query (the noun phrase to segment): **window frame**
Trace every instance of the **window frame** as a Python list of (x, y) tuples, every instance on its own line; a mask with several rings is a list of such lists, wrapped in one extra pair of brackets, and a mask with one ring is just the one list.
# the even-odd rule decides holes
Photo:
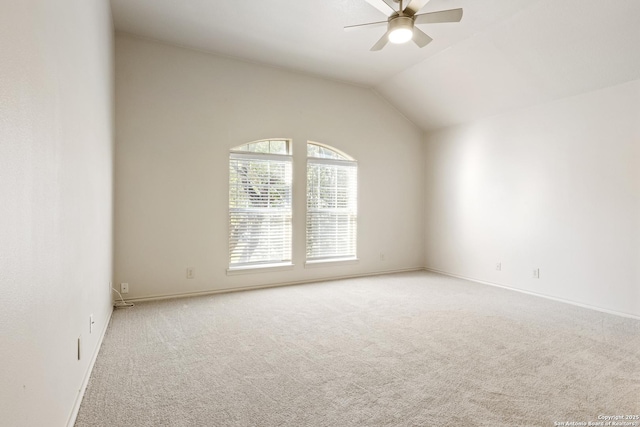
[[(358, 196), (358, 162), (351, 156), (340, 150), (328, 145), (312, 141), (307, 141), (306, 173), (305, 216), (305, 268), (311, 267), (341, 265), (358, 263), (358, 209), (359, 205)], [(323, 165), (350, 166), (354, 168), (353, 175), (355, 188), (349, 190), (355, 192), (355, 208), (350, 211), (349, 208), (345, 209), (346, 213), (354, 216), (354, 223), (352, 240), (353, 254), (341, 255), (337, 254), (324, 256), (309, 257), (309, 222), (310, 218), (309, 195), (309, 170), (310, 164)], [(309, 145), (314, 145), (333, 152), (343, 158), (337, 158), (317, 157), (309, 155)]]
[[(228, 262), (227, 275), (246, 273), (265, 271), (273, 271), (284, 270), (293, 268), (293, 216), (294, 209), (293, 198), (293, 190), (294, 186), (293, 179), (293, 166), (292, 140), (289, 138), (268, 138), (247, 143), (237, 146), (229, 150), (228, 165), (229, 169), (227, 215), (228, 215), (227, 222), (228, 231), (227, 240)], [(233, 161), (241, 159), (263, 161), (271, 161), (288, 163), (288, 173), (289, 177), (288, 190), (288, 231), (284, 234), (288, 239), (288, 259), (278, 260), (271, 260), (237, 263), (232, 263), (233, 252), (231, 249), (233, 236), (232, 227), (233, 209), (245, 210), (250, 208), (232, 208), (231, 203), (232, 181), (232, 174), (231, 170)], [(267, 142), (268, 141), (284, 141), (286, 145), (286, 154), (273, 153), (245, 150), (241, 149), (255, 143)], [(284, 174), (288, 174), (286, 168)], [(261, 211), (258, 207), (256, 212)]]

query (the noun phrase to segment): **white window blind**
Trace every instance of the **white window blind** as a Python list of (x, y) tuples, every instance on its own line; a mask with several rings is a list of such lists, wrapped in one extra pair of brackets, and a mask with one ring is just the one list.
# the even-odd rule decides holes
[[(306, 253), (308, 261), (317, 261), (337, 259), (348, 259), (356, 257), (357, 228), (357, 162), (349, 160), (341, 160), (323, 154), (323, 158), (309, 157), (307, 165), (307, 222)], [(314, 144), (309, 144), (308, 152), (311, 156), (315, 149)]]
[(229, 215), (229, 239), (230, 267), (256, 266), (291, 262), (291, 230), (292, 206), (291, 201), (292, 171), (291, 156), (265, 153), (242, 153), (232, 152), (230, 156)]

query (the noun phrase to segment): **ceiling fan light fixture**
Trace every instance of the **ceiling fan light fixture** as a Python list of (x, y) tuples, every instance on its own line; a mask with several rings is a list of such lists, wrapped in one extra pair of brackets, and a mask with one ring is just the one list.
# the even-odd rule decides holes
[(389, 34), (388, 38), (390, 42), (396, 44), (400, 44), (405, 43), (412, 39), (413, 33), (412, 29), (403, 28), (399, 28), (394, 30)]
[(405, 43), (412, 39), (413, 35), (413, 25), (414, 23), (412, 19), (408, 17), (399, 16), (389, 21), (389, 30), (388, 39), (390, 43), (398, 44)]

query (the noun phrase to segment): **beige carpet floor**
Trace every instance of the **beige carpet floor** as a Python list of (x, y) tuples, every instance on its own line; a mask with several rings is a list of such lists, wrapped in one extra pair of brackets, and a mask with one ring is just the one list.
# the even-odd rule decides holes
[(76, 426), (340, 426), (555, 426), (559, 423), (598, 421), (599, 416), (640, 414), (640, 322), (501, 289), (426, 272), (416, 272), (145, 303), (114, 312), (79, 412)]

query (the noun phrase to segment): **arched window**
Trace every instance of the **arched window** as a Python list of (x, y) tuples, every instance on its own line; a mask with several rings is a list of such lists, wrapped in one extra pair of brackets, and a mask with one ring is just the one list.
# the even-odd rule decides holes
[(231, 150), (229, 162), (229, 268), (235, 268), (291, 264), (292, 172), (291, 141), (286, 139), (270, 139), (257, 141), (239, 146)]
[(306, 253), (307, 261), (312, 262), (352, 259), (356, 259), (357, 241), (357, 162), (349, 156), (332, 147), (313, 142), (307, 142), (307, 207), (306, 230)]

